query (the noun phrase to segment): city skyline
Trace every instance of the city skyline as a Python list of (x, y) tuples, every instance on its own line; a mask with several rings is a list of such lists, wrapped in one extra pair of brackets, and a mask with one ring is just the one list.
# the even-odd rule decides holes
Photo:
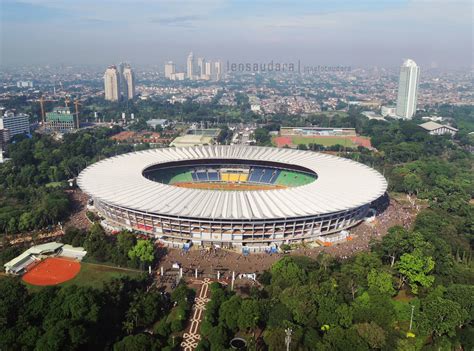
[[(340, 64), (356, 66), (398, 66), (400, 58), (413, 58), (420, 66), (453, 68), (458, 67), (472, 67), (472, 4), (467, 1), (450, 2), (442, 0), (388, 1), (382, 2), (364, 1), (355, 5), (345, 1), (336, 1), (331, 3), (302, 1), (296, 3), (281, 1), (277, 6), (267, 1), (257, 3), (210, 0), (198, 3), (186, 0), (175, 3), (170, 1), (146, 2), (146, 12), (134, 2), (123, 0), (118, 7), (86, 0), (69, 3), (52, 0), (30, 0), (21, 2), (8, 0), (2, 3), (1, 61), (3, 65), (60, 63), (69, 64), (103, 64), (126, 60), (135, 64), (157, 64), (170, 60), (176, 60), (190, 50), (204, 52), (209, 56), (238, 61), (265, 61), (271, 59), (285, 61), (299, 59), (308, 64)], [(56, 28), (67, 28), (60, 31)]]

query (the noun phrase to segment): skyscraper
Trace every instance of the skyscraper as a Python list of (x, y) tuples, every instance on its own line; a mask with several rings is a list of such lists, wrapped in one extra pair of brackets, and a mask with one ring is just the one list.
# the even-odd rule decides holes
[(104, 81), (105, 99), (111, 101), (119, 101), (120, 97), (120, 75), (118, 70), (116, 66), (112, 65), (107, 68), (104, 75)]
[(123, 78), (125, 90), (124, 97), (130, 100), (134, 98), (135, 96), (135, 78), (134, 73), (130, 65), (126, 65), (123, 70)]
[(420, 73), (419, 68), (412, 59), (406, 59), (400, 69), (400, 73), (396, 111), (396, 116), (407, 119), (411, 119), (416, 112), (417, 97), (417, 93)]
[(195, 67), (194, 56), (192, 52), (188, 55), (187, 62), (187, 78), (189, 79), (193, 79), (196, 72), (195, 71)]
[(176, 73), (176, 67), (173, 61), (168, 61), (170, 62), (165, 63), (165, 77), (169, 79), (171, 79), (172, 75)]
[(222, 79), (222, 63), (219, 61), (217, 61), (214, 63), (215, 67), (215, 80), (218, 81)]
[(203, 79), (206, 74), (206, 66), (205, 68), (206, 63), (205, 58), (198, 58), (197, 60), (198, 70), (198, 74), (200, 79)]

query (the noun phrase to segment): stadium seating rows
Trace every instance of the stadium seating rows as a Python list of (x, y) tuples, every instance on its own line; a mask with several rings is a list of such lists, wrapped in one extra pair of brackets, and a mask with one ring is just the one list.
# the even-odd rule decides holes
[(234, 172), (226, 170), (225, 173), (218, 169), (188, 168), (183, 168), (171, 170), (161, 170), (156, 172), (151, 178), (164, 183), (168, 184), (192, 182), (220, 182), (218, 181), (231, 182), (269, 184), (273, 184), (292, 187), (308, 184), (315, 179), (312, 175), (294, 171), (281, 170), (263, 167), (250, 167), (248, 173)]

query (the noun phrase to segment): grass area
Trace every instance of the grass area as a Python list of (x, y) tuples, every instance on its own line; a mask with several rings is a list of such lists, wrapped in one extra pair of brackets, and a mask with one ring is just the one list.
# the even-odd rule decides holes
[(292, 143), (295, 145), (303, 144), (307, 145), (312, 144), (317, 144), (325, 146), (332, 146), (338, 144), (347, 147), (357, 147), (357, 145), (352, 142), (349, 138), (343, 137), (336, 137), (338, 136), (330, 137), (310, 137), (296, 136), (292, 136)]
[[(81, 262), (81, 269), (76, 277), (59, 285), (60, 286), (69, 286), (73, 285), (82, 286), (86, 286), (101, 289), (104, 283), (113, 279), (122, 277), (124, 276), (137, 277), (144, 272), (141, 271), (116, 267), (100, 265), (98, 264)], [(30, 291), (38, 291), (44, 287), (36, 286), (25, 283)]]
[(149, 178), (153, 179), (158, 182), (161, 182), (165, 184), (171, 184), (179, 182), (193, 182), (191, 171), (189, 168), (180, 168), (176, 169), (168, 170), (170, 169), (159, 170), (152, 172), (148, 173)]
[(305, 185), (311, 183), (315, 178), (311, 176), (306, 174), (288, 171), (281, 171), (278, 177), (275, 182), (275, 184), (280, 185), (291, 187)]
[(189, 171), (185, 171), (187, 172), (181, 172), (175, 175), (171, 178), (169, 182), (170, 184), (182, 182), (191, 182), (193, 181), (191, 172)]

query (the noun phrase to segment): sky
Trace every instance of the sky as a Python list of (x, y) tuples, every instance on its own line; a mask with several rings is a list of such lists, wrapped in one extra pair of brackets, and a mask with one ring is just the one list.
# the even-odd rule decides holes
[(354, 67), (399, 67), (404, 59), (411, 58), (421, 66), (443, 68), (473, 68), (473, 3), (468, 0), (237, 0), (0, 0), (0, 65), (34, 64), (81, 64), (106, 65), (123, 61), (138, 65), (161, 65), (170, 59), (183, 68), (188, 54), (192, 50), (196, 56), (238, 63), (293, 62), (299, 60), (306, 65), (342, 65)]

